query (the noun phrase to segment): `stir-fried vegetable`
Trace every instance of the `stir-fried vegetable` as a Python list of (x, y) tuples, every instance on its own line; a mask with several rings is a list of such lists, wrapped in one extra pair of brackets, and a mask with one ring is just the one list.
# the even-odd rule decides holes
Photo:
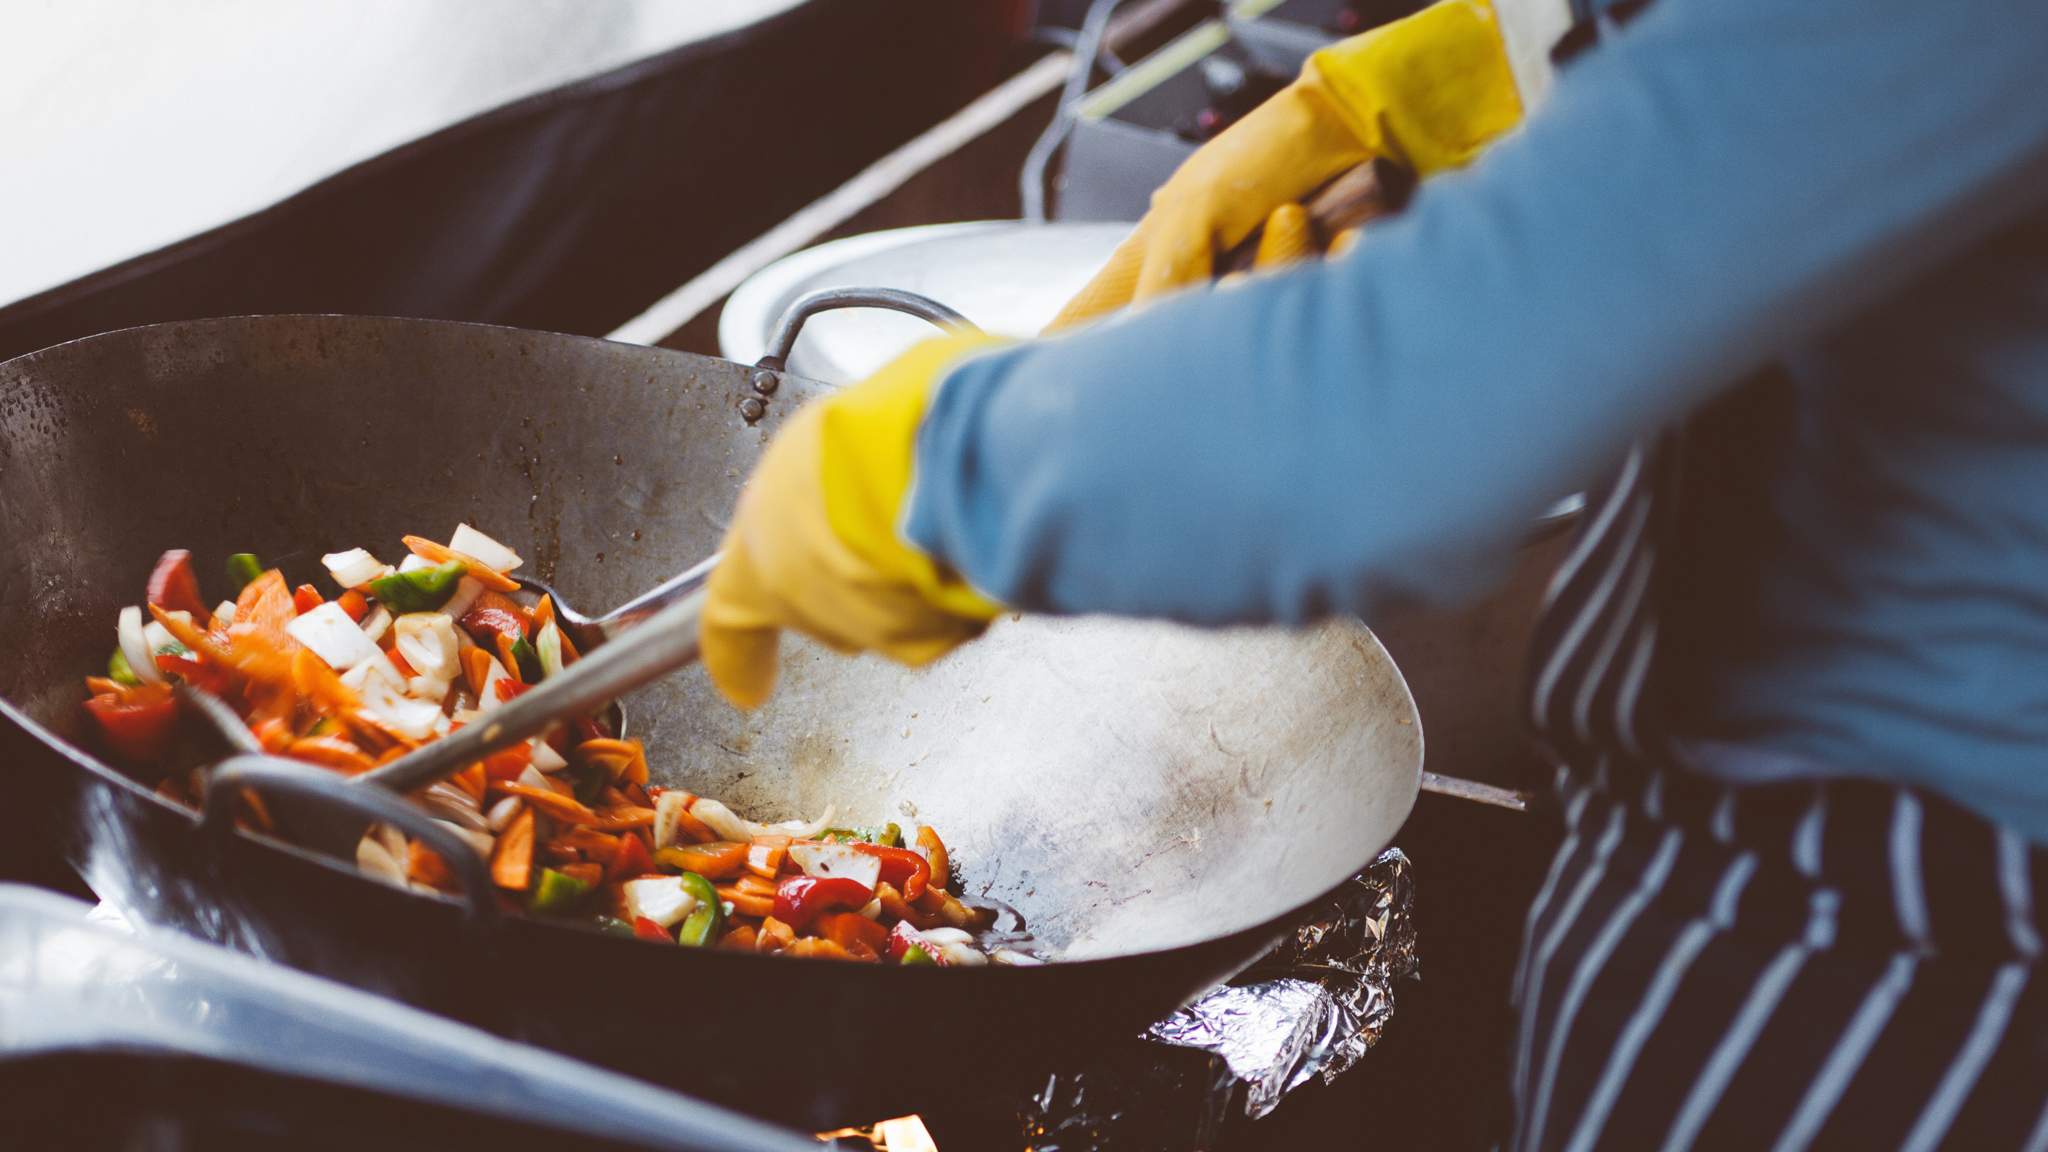
[[(515, 552), (466, 524), (444, 544), (408, 535), (405, 560), (395, 568), (360, 546), (321, 556), (324, 584), (292, 584), (249, 552), (230, 557), (224, 567), (233, 598), (206, 610), (190, 553), (168, 551), (148, 576), (144, 603), (120, 610), (105, 676), (88, 676), (87, 714), (109, 753), (140, 770), (168, 772), (159, 794), (188, 799), (203, 789), (202, 777), (171, 772), (180, 706), (170, 684), (181, 680), (218, 697), (241, 716), (265, 751), (344, 774), (360, 774), (470, 723), (579, 658), (549, 599), (525, 602), (507, 574), (523, 563)], [(953, 877), (945, 846), (931, 828), (833, 826), (831, 809), (812, 820), (758, 823), (705, 796), (650, 786), (649, 756), (639, 741), (616, 738), (587, 715), (478, 762), (413, 797), (486, 856), (492, 883), (531, 913), (670, 945), (939, 967), (990, 962), (965, 929), (989, 927), (994, 916), (947, 891)], [(443, 856), (389, 828), (377, 827), (357, 847), (363, 873), (400, 886), (453, 889), (456, 874)], [(1007, 937), (997, 952), (1031, 960)]]

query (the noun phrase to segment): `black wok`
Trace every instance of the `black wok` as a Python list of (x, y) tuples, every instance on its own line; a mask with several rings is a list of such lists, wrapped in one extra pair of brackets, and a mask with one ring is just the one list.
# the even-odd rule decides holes
[(82, 745), (79, 677), (107, 659), (118, 607), (140, 600), (142, 579), (160, 549), (190, 547), (207, 573), (234, 550), (285, 558), (288, 576), (311, 578), (321, 551), (359, 544), (392, 552), (403, 531), (445, 532), (464, 519), (502, 537), (582, 606), (615, 604), (713, 550), (747, 467), (787, 412), (827, 386), (703, 357), (566, 336), (436, 322), (338, 317), (257, 317), (160, 325), (86, 339), (0, 364), (0, 679), (10, 835), (48, 835), (94, 890), (143, 923), (174, 927), (795, 1124), (825, 1125), (941, 1106), (957, 1092), (1109, 1035), (1128, 1034), (1257, 956), (1295, 911), (1367, 865), (1405, 818), (1418, 786), (1422, 739), (1404, 683), (1370, 632), (1344, 623), (1302, 634), (1194, 632), (1156, 624), (1014, 620), (925, 673), (792, 645), (778, 699), (753, 716), (727, 709), (694, 671), (673, 676), (630, 702), (659, 781), (714, 795), (760, 820), (813, 815), (832, 802), (850, 822), (918, 818), (946, 834), (969, 893), (1007, 901), (1072, 961), (1038, 968), (899, 969), (679, 950), (547, 923), (465, 916), (461, 902), (387, 888), (342, 864), (248, 832), (214, 834)]

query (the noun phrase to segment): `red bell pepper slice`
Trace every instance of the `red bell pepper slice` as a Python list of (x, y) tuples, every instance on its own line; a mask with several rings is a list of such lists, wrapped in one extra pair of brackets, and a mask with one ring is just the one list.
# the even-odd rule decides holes
[(510, 679), (501, 679), (495, 683), (495, 691), (498, 698), (501, 702), (511, 700), (531, 689), (533, 685), (523, 683)]
[(150, 576), (147, 587), (147, 601), (170, 611), (185, 611), (203, 628), (212, 615), (202, 600), (189, 551), (180, 549), (165, 552), (160, 558)]
[(851, 845), (856, 851), (878, 858), (882, 865), (879, 879), (896, 887), (906, 899), (913, 901), (920, 898), (926, 890), (931, 874), (930, 864), (922, 855), (906, 849), (880, 846), (870, 843), (855, 843)]
[(773, 917), (797, 930), (803, 929), (825, 912), (861, 908), (874, 898), (873, 889), (850, 878), (795, 876), (781, 882), (776, 888)]
[(499, 636), (508, 636), (516, 640), (525, 638), (523, 622), (515, 612), (501, 607), (479, 606), (472, 609), (461, 618), (459, 622), (479, 644), (490, 650)]
[(215, 696), (228, 696), (233, 690), (233, 680), (226, 671), (213, 665), (184, 656), (161, 653), (155, 657), (156, 666), (165, 676), (181, 679)]
[(301, 615), (309, 613), (324, 603), (324, 597), (312, 584), (303, 584), (293, 591), (293, 604), (297, 613)]
[(907, 921), (898, 921), (888, 935), (886, 953), (890, 960), (900, 964), (906, 952), (913, 947), (919, 948), (936, 966), (947, 966), (949, 962), (945, 959), (938, 945), (932, 942)]
[(367, 617), (369, 610), (368, 600), (362, 593), (352, 589), (344, 591), (336, 601), (346, 614), (355, 622), (360, 623)]
[(641, 939), (664, 942), (672, 945), (678, 943), (658, 922), (646, 917), (636, 917), (633, 923), (634, 934)]
[(175, 700), (167, 693), (144, 696), (138, 693), (126, 701), (114, 694), (103, 694), (87, 700), (85, 706), (100, 728), (110, 747), (122, 758), (135, 763), (148, 763), (160, 759), (166, 751), (175, 732), (178, 711)]
[(656, 872), (653, 859), (638, 834), (628, 832), (620, 838), (620, 849), (613, 857), (607, 869), (606, 880), (621, 881)]

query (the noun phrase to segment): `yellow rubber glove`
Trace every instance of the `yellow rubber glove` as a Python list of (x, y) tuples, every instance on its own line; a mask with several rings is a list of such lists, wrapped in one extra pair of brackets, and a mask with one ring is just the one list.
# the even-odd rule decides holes
[(920, 344), (866, 381), (813, 403), (796, 413), (769, 446), (744, 491), (711, 580), (700, 630), (703, 663), (721, 693), (737, 707), (754, 708), (766, 701), (776, 680), (780, 631), (792, 627), (844, 653), (874, 650), (907, 664), (924, 665), (978, 634), (1003, 610), (901, 537), (898, 528), (912, 477), (915, 440), (934, 382), (962, 355), (995, 339), (982, 335), (945, 337)]
[[(1421, 176), (1464, 165), (1521, 118), (1522, 106), (1491, 0), (1442, 0), (1416, 14), (1320, 50), (1311, 57), (1297, 80), (1195, 152), (1153, 196), (1151, 209), (1106, 265), (1047, 328), (1051, 332), (1210, 278), (1217, 258), (1269, 223), (1275, 212), (1297, 203), (1341, 172), (1374, 157), (1396, 161)], [(1291, 237), (1269, 257), (1262, 237), (1262, 267), (1307, 254)]]

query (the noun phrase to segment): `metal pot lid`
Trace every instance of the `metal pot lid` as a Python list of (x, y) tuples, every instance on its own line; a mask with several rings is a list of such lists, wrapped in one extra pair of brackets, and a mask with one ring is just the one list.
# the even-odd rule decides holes
[[(1123, 223), (1054, 223), (1034, 225), (1018, 221), (990, 221), (912, 227), (847, 237), (786, 257), (751, 277), (727, 300), (718, 329), (722, 355), (749, 364), (762, 357), (777, 320), (792, 301), (813, 290), (838, 287), (875, 287), (908, 290), (947, 304), (989, 332), (1019, 338), (1036, 335), (1106, 260), (1131, 227)], [(792, 372), (827, 382), (849, 383), (867, 376), (934, 331), (925, 321), (894, 313), (865, 309), (821, 315), (807, 322), (788, 367)]]

